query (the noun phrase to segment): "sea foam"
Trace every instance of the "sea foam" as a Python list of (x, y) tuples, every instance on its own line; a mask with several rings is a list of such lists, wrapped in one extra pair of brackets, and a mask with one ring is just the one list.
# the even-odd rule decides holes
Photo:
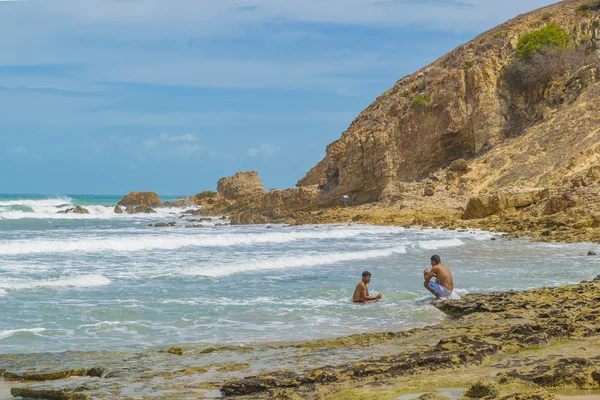
[(299, 256), (293, 255), (269, 259), (255, 260), (248, 262), (214, 264), (208, 267), (199, 267), (187, 269), (183, 271), (184, 275), (219, 277), (235, 274), (249, 272), (269, 270), (276, 270), (322, 265), (337, 264), (341, 262), (353, 261), (387, 257), (397, 254), (403, 254), (407, 252), (404, 246), (397, 246), (395, 247), (382, 249), (351, 252), (336, 252)]
[(318, 240), (351, 238), (366, 234), (363, 230), (345, 230), (321, 231), (317, 230), (296, 232), (283, 232), (240, 234), (226, 234), (214, 235), (202, 233), (198, 234), (174, 234), (168, 235), (146, 234), (134, 236), (116, 236), (108, 238), (85, 237), (57, 239), (52, 240), (42, 239), (6, 241), (0, 242), (0, 255), (11, 255), (53, 253), (68, 253), (75, 252), (96, 253), (109, 251), (120, 252), (130, 252), (156, 250), (173, 250), (186, 247), (217, 247), (238, 246), (273, 243), (281, 244), (304, 240)]
[(5, 339), (14, 335), (21, 333), (31, 333), (35, 335), (36, 335), (46, 330), (43, 328), (32, 328), (30, 329), (24, 329), (6, 330), (0, 331), (0, 340)]
[(464, 245), (464, 242), (459, 239), (447, 239), (443, 240), (420, 241), (418, 242), (419, 246), (423, 249), (430, 250), (434, 250), (444, 248), (455, 247)]
[(45, 288), (69, 288), (67, 287), (82, 288), (104, 286), (110, 285), (112, 282), (104, 276), (97, 274), (93, 274), (89, 275), (83, 275), (44, 280), (33, 280), (11, 279), (6, 279), (0, 282), (0, 290), (21, 290)]

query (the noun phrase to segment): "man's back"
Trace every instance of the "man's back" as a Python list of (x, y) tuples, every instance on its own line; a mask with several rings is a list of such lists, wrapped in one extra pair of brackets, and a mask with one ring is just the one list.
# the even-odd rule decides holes
[(440, 263), (440, 264), (435, 265), (432, 269), (439, 283), (450, 291), (454, 290), (453, 280), (451, 272), (448, 266), (444, 264)]

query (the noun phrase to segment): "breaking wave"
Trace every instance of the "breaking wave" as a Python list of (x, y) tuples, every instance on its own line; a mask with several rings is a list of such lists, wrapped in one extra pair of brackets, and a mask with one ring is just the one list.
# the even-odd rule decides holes
[(225, 264), (213, 265), (206, 268), (200, 267), (184, 270), (182, 274), (187, 275), (219, 277), (240, 273), (269, 270), (277, 270), (333, 264), (344, 262), (388, 257), (395, 254), (403, 254), (407, 252), (403, 245), (391, 248), (353, 252), (337, 252), (318, 254), (303, 256), (288, 256), (270, 259), (256, 260), (248, 262), (242, 262)]

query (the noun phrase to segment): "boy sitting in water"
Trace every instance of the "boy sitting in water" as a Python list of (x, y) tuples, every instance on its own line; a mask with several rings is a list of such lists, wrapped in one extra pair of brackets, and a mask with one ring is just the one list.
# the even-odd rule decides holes
[[(460, 296), (454, 293), (454, 288), (452, 275), (448, 266), (441, 263), (441, 259), (438, 254), (431, 257), (432, 270), (424, 269), (424, 280), (425, 278), (424, 287), (435, 296), (437, 300), (460, 299)], [(436, 278), (435, 282), (430, 281), (434, 277)]]
[(382, 294), (380, 293), (376, 296), (369, 296), (368, 289), (368, 285), (371, 280), (371, 273), (365, 270), (362, 274), (362, 281), (357, 284), (353, 297), (353, 302), (358, 303), (365, 303), (369, 301), (373, 301), (378, 300), (382, 298)]

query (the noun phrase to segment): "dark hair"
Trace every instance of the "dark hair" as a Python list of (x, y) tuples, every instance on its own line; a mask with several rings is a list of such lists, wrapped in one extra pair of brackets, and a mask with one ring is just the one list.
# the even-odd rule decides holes
[(441, 259), (439, 255), (434, 255), (431, 257), (431, 261), (435, 263), (436, 264), (437, 264), (441, 263)]
[(362, 274), (362, 276), (371, 276), (371, 273), (368, 271), (364, 271)]

